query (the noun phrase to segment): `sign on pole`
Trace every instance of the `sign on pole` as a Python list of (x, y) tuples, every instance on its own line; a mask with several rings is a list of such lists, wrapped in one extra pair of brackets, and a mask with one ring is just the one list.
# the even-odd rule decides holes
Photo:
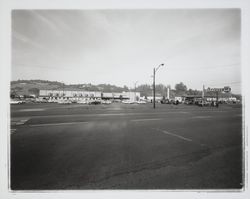
[(227, 93), (231, 91), (231, 88), (228, 86), (223, 87), (225, 88), (211, 88), (209, 86), (206, 90), (208, 91), (206, 92), (212, 92), (210, 91), (215, 92), (223, 92)]

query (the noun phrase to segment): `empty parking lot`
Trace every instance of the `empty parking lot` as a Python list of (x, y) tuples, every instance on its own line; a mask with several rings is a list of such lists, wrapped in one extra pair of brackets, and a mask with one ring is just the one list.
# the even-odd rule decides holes
[(156, 109), (152, 109), (152, 104), (139, 105), (114, 103), (110, 105), (73, 105), (53, 104), (24, 104), (11, 106), (10, 153), (10, 160), (11, 188), (15, 190), (87, 189), (238, 189), (242, 187), (243, 180), (242, 175), (243, 156), (242, 149), (242, 110), (240, 105), (222, 105), (218, 108), (212, 107), (199, 107), (190, 105), (175, 105), (158, 104)]

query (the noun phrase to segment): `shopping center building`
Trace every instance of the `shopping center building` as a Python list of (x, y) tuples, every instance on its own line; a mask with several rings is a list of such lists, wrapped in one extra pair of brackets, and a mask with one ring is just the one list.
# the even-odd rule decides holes
[(39, 96), (40, 98), (49, 99), (70, 99), (74, 100), (89, 99), (96, 99), (115, 100), (123, 100), (138, 101), (140, 98), (140, 92), (109, 92), (93, 91), (73, 90), (75, 89), (67, 90), (63, 89), (65, 90), (40, 90), (39, 92)]

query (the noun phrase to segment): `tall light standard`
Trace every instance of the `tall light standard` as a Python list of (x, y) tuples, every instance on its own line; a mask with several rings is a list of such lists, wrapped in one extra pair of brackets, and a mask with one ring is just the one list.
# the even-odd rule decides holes
[(155, 76), (158, 69), (162, 66), (164, 66), (163, 62), (162, 64), (161, 64), (156, 68), (153, 69), (153, 107), (155, 110)]
[(138, 101), (136, 99), (136, 86), (138, 82), (137, 80), (134, 84), (134, 101)]
[(64, 94), (65, 96), (64, 92), (65, 88), (65, 83), (63, 82), (62, 81), (63, 85), (63, 90), (62, 97), (64, 100)]

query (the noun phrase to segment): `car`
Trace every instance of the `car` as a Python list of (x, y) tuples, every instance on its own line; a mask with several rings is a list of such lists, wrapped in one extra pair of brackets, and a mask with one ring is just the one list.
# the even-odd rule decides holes
[(146, 102), (142, 100), (138, 101), (137, 100), (137, 104), (146, 104)]
[(34, 101), (34, 102), (39, 103), (44, 103), (48, 102), (48, 100), (43, 98), (36, 98)]
[(69, 100), (73, 103), (77, 103), (77, 101), (78, 100), (74, 99)]
[(127, 104), (134, 104), (135, 102), (136, 101), (125, 100), (123, 101), (122, 102), (122, 103)]
[(60, 100), (59, 99), (58, 104), (70, 104), (73, 103), (69, 100)]
[(211, 106), (218, 107), (219, 105), (220, 104), (216, 101), (212, 101), (211, 104)]
[(109, 100), (108, 100), (104, 103), (109, 104), (113, 103)]
[(111, 104), (111, 101), (109, 100), (101, 100), (101, 103), (104, 104)]
[(199, 100), (197, 105), (199, 106), (203, 106), (201, 107), (205, 106), (209, 106), (211, 104), (209, 102), (201, 100), (200, 102)]
[(94, 100), (89, 102), (90, 106), (92, 103), (94, 105), (101, 104), (101, 101), (99, 100)]
[(178, 105), (180, 102), (177, 100), (173, 102), (174, 105)]
[(85, 100), (78, 100), (77, 103), (80, 104), (87, 104), (87, 101)]
[(34, 103), (35, 101), (35, 99), (33, 98), (27, 98), (23, 101), (26, 103)]
[(123, 100), (122, 103), (125, 104), (129, 104), (129, 101), (127, 100)]
[(50, 99), (49, 98), (48, 103), (54, 103), (57, 102), (53, 99)]
[(183, 103), (189, 105), (195, 104), (194, 103), (194, 101), (192, 100), (187, 100)]
[(11, 98), (10, 104), (20, 104), (24, 103), (24, 101), (18, 100), (12, 100)]
[(161, 104), (173, 104), (175, 102), (173, 100), (167, 99), (163, 99), (159, 102), (161, 102)]

